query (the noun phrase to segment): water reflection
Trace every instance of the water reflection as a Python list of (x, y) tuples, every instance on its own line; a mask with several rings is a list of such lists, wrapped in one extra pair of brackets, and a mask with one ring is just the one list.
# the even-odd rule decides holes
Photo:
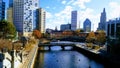
[[(85, 56), (83, 54), (79, 53), (76, 51), (61, 51), (61, 48), (59, 47), (52, 47), (52, 50), (54, 51), (46, 52), (39, 52), (37, 59), (36, 58), (35, 68), (105, 68), (101, 65), (103, 64), (100, 64), (94, 61), (89, 59)], [(71, 47), (67, 47), (66, 49), (71, 49)]]

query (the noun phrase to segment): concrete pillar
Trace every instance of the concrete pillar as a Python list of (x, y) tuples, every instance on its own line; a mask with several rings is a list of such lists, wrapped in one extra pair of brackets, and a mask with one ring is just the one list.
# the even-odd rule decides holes
[(50, 52), (51, 49), (51, 46), (48, 46)]
[(61, 46), (62, 50), (65, 50), (65, 46)]

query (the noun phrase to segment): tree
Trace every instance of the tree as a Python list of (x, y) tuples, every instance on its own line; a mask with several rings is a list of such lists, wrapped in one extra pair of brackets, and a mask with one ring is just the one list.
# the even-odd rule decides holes
[(87, 42), (92, 42), (93, 43), (94, 42), (96, 38), (94, 32), (93, 31), (89, 33), (86, 39)]
[(69, 30), (66, 30), (61, 33), (65, 36), (73, 36), (73, 31)]
[(97, 36), (96, 37), (96, 42), (100, 44), (104, 44), (106, 41), (106, 35), (104, 31), (99, 31)]
[(16, 30), (14, 25), (12, 24), (14, 23), (11, 23), (5, 20), (1, 20), (0, 23), (0, 29), (1, 27), (0, 32), (0, 36), (4, 38), (9, 37), (14, 38), (16, 35)]
[(38, 30), (34, 30), (33, 32), (33, 36), (37, 39), (41, 38), (42, 36), (41, 32)]
[(79, 35), (80, 31), (80, 29), (77, 29), (74, 33), (76, 34), (74, 35)]
[(79, 35), (80, 32), (84, 32), (84, 30), (82, 29), (78, 29), (75, 31), (75, 35)]
[(0, 39), (0, 50), (7, 49), (8, 51), (12, 50), (12, 41), (5, 39)]

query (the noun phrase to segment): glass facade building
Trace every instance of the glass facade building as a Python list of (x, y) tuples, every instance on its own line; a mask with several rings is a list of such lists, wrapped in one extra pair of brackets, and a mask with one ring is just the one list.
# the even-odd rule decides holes
[(2, 1), (4, 0), (0, 0), (0, 20), (5, 19), (5, 2)]
[(9, 0), (9, 7), (13, 7), (13, 0)]
[(60, 30), (63, 31), (67, 30), (71, 30), (71, 24), (63, 24), (60, 26)]
[(91, 21), (88, 19), (87, 19), (84, 21), (83, 28), (85, 32), (90, 32), (91, 30)]
[(106, 27), (107, 36), (113, 38), (117, 38), (118, 35), (119, 37), (120, 31), (120, 18), (115, 18), (117, 19), (111, 20), (108, 21), (106, 26), (107, 28)]
[(78, 26), (78, 12), (76, 11), (72, 11), (71, 16), (71, 30), (76, 30)]
[(35, 27), (36, 19), (35, 21), (36, 17), (35, 19), (36, 16), (35, 13), (39, 7), (39, 0), (13, 0), (13, 18), (14, 16), (13, 20), (14, 18), (13, 22), (14, 20), (14, 24), (16, 27), (17, 31), (23, 33), (24, 36), (24, 33), (28, 33), (33, 31)]

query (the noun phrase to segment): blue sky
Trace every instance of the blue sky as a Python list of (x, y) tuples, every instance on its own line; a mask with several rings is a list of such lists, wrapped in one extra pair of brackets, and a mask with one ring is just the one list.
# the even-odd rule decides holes
[[(100, 20), (100, 15), (103, 10), (104, 7), (106, 9), (107, 19), (107, 20), (117, 18), (115, 17), (120, 17), (120, 0), (40, 0), (40, 8), (41, 6), (44, 10), (45, 8), (46, 14), (46, 28), (50, 28), (55, 29), (56, 25), (57, 26), (59, 30), (61, 24), (67, 24), (68, 22), (71, 23), (70, 20), (71, 22), (71, 11), (76, 10), (79, 12), (79, 16), (80, 26), (81, 24), (80, 28), (82, 28), (84, 20), (87, 18), (89, 18), (91, 20), (92, 24), (92, 30), (94, 30), (95, 31), (98, 26), (98, 24)], [(7, 2), (9, 0), (3, 0)], [(94, 23), (94, 27), (93, 25)]]

